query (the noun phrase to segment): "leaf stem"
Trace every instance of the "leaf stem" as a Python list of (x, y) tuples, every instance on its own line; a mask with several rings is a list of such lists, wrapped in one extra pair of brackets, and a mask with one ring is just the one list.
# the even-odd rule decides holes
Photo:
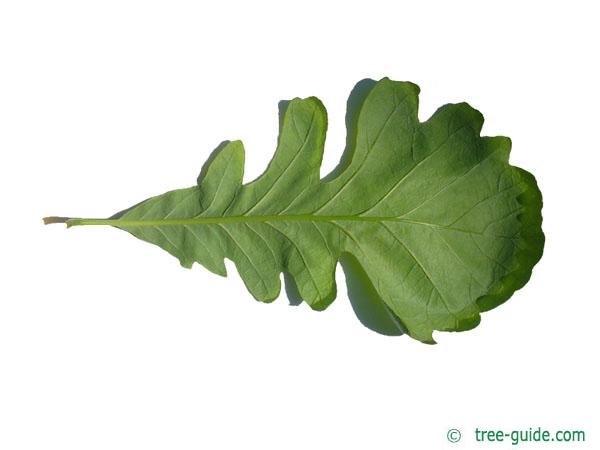
[(45, 225), (59, 223), (68, 223), (69, 220), (73, 220), (73, 218), (68, 217), (52, 216), (48, 216), (50, 217), (45, 217), (44, 216), (43, 221)]

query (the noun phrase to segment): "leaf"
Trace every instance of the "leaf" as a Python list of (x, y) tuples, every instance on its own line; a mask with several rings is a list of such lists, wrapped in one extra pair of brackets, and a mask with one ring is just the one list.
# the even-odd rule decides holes
[(244, 151), (241, 141), (225, 142), (206, 163), (195, 186), (154, 197), (108, 219), (47, 218), (47, 222), (65, 222), (69, 225), (113, 225), (170, 252), (188, 269), (195, 261), (218, 275), (226, 275), (224, 257), (232, 260), (249, 291), (258, 301), (271, 302), (280, 294), (280, 272), (285, 274), (290, 288), (315, 310), (323, 310), (336, 298), (335, 269), (340, 258), (347, 275), (354, 308), (364, 325), (385, 334), (407, 334), (423, 342), (432, 342), (433, 330), (462, 331), (478, 325), (481, 313), (500, 305), (527, 282), (543, 251), (544, 237), (541, 228), (541, 195), (532, 174), (508, 164), (511, 141), (505, 137), (480, 137), (483, 115), (465, 103), (444, 105), (425, 122), (418, 122), (418, 87), (412, 83), (384, 80), (359, 84), (349, 100), (348, 147), (334, 172), (321, 180), (320, 173), (327, 123), (326, 110), (315, 97), (291, 100), (283, 107), (277, 150), (266, 171), (254, 181), (243, 185)]

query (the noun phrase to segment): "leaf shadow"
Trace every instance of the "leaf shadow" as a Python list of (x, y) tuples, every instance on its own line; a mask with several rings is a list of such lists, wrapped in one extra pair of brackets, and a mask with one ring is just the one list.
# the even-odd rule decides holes
[(232, 142), (229, 140), (224, 140), (218, 145), (214, 148), (204, 163), (199, 174), (197, 178), (197, 183), (200, 184), (201, 180), (205, 177), (207, 172), (209, 169), (211, 164), (215, 158), (224, 147)]
[(346, 253), (340, 257), (340, 264), (344, 271), (346, 280), (348, 296), (352, 307), (356, 316), (364, 326), (378, 333), (389, 336), (398, 336), (408, 332), (401, 320), (386, 304), (381, 298), (377, 292), (373, 284), (358, 260), (352, 254)]
[(356, 84), (352, 90), (348, 98), (347, 103), (345, 122), (347, 131), (345, 148), (338, 164), (333, 170), (322, 179), (323, 183), (329, 181), (335, 178), (347, 168), (353, 156), (355, 147), (358, 128), (358, 120), (360, 111), (366, 98), (377, 82), (372, 79), (363, 79)]
[(289, 304), (292, 306), (296, 306), (300, 305), (303, 301), (297, 286), (292, 276), (287, 272), (283, 272), (285, 289)]

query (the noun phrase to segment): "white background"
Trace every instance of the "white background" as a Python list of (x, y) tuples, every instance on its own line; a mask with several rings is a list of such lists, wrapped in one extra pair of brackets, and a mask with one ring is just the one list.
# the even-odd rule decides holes
[[(598, 17), (590, 2), (382, 2), (317, 2), (304, 0), (293, 2), (53, 2), (1, 1), (0, 10), (0, 184), (1, 199), (0, 294), (0, 449), (432, 449), (511, 448), (510, 443), (476, 444), (474, 427), (512, 429), (536, 427), (586, 430), (586, 444), (524, 446), (520, 448), (598, 448), (598, 268), (599, 72), (597, 63)], [(529, 284), (503, 306), (484, 314), (480, 327), (466, 333), (436, 333), (437, 346), (428, 346), (406, 337), (383, 337), (364, 328), (354, 316), (346, 295), (343, 272), (338, 268), (338, 299), (326, 312), (314, 313), (305, 305), (290, 307), (284, 295), (271, 306), (255, 302), (228, 261), (229, 278), (220, 278), (197, 266), (185, 271), (172, 256), (119, 230), (101, 227), (43, 227), (44, 215), (107, 216), (151, 195), (193, 184), (205, 159), (222, 140), (242, 138), (247, 150), (246, 181), (260, 175), (275, 150), (278, 100), (316, 95), (327, 105), (330, 120), (323, 174), (335, 167), (345, 142), (344, 114), (347, 95), (359, 79), (385, 77), (416, 82), (422, 88), (420, 117), (423, 121), (444, 103), (466, 100), (485, 114), (484, 135), (509, 135), (513, 140), (512, 163), (535, 173), (544, 196), (545, 253)], [(449, 444), (445, 432), (454, 426), (464, 432), (461, 443)]]

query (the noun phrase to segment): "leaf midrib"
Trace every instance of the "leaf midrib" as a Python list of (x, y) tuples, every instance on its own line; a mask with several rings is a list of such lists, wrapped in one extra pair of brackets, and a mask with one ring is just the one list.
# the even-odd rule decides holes
[(308, 214), (304, 215), (249, 215), (227, 216), (210, 216), (186, 218), (166, 219), (99, 219), (69, 218), (66, 222), (68, 226), (93, 225), (107, 225), (123, 227), (135, 227), (178, 226), (208, 224), (243, 223), (270, 222), (337, 222), (341, 221), (364, 222), (402, 222), (444, 228), (441, 225), (407, 219), (401, 217), (387, 216), (363, 216), (341, 215), (315, 215)]
[[(373, 223), (396, 222), (424, 226), (440, 230), (448, 230), (475, 235), (485, 235), (487, 231), (472, 230), (455, 227), (451, 225), (444, 225), (407, 219), (401, 216), (359, 216), (337, 215), (269, 215), (229, 216), (216, 216), (170, 219), (138, 220), (116, 219), (98, 219), (55, 217), (45, 218), (46, 223), (66, 223), (67, 227), (89, 225), (107, 225), (122, 228), (201, 225), (220, 225), (230, 223), (257, 223), (280, 222), (311, 222), (316, 223), (357, 222), (368, 222)], [(492, 237), (514, 240), (514, 236), (506, 236), (493, 234)]]

